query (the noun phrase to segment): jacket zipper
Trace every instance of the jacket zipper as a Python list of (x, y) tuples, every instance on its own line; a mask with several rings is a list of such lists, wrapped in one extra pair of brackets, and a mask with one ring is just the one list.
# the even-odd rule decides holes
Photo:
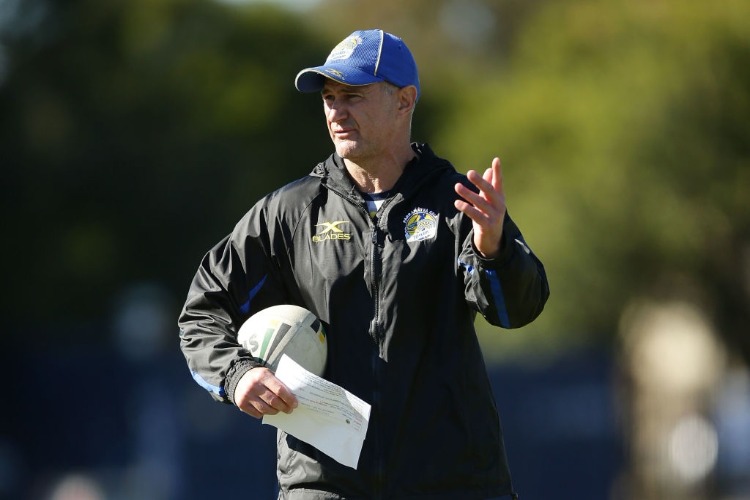
[[(371, 268), (371, 288), (373, 299), (373, 316), (370, 328), (370, 334), (376, 342), (378, 350), (373, 355), (371, 368), (374, 382), (372, 397), (372, 406), (379, 410), (381, 406), (381, 364), (380, 360), (383, 349), (384, 341), (380, 316), (381, 312), (380, 303), (380, 282), (382, 278), (382, 248), (384, 244), (385, 232), (380, 228), (378, 223), (371, 218), (368, 210), (355, 198), (334, 189), (341, 197), (359, 208), (368, 221), (372, 231), (370, 240), (371, 244), (370, 264)], [(385, 472), (383, 451), (379, 439), (382, 434), (382, 425), (377, 417), (373, 443), (375, 460), (375, 477), (373, 486), (372, 497), (376, 499), (383, 498)], [(384, 204), (379, 212), (385, 213), (384, 209), (395, 199), (390, 197)]]
[[(377, 409), (381, 408), (382, 393), (381, 389), (382, 381), (382, 364), (381, 359), (384, 355), (385, 338), (381, 321), (381, 290), (380, 286), (383, 272), (382, 250), (384, 246), (386, 233), (381, 227), (380, 221), (385, 218), (377, 218), (374, 222), (371, 218), (372, 234), (371, 238), (372, 246), (371, 261), (372, 279), (372, 289), (374, 304), (374, 316), (372, 326), (372, 334), (377, 343), (378, 352), (373, 355), (373, 364), (372, 368), (374, 384), (373, 393), (373, 403)], [(378, 499), (385, 498), (384, 490), (385, 486), (385, 462), (384, 451), (378, 439), (375, 444), (376, 454), (376, 478), (372, 497)], [(388, 215), (388, 207), (400, 196), (397, 194), (385, 201), (378, 212), (383, 215)], [(382, 436), (382, 420), (378, 418), (377, 436)]]
[[(380, 321), (380, 282), (382, 271), (381, 246), (379, 240), (381, 232), (377, 225), (373, 223), (372, 228), (371, 270), (372, 274), (372, 288), (374, 307), (374, 315), (371, 325), (371, 333), (377, 344), (377, 352), (373, 353), (372, 364), (372, 369), (374, 385), (373, 390), (373, 405), (379, 410), (381, 406), (381, 386), (380, 361), (383, 343)], [(376, 449), (376, 470), (375, 482), (373, 490), (373, 498), (382, 498), (384, 475), (384, 463), (383, 450), (380, 444), (380, 439), (376, 439), (373, 444)], [(381, 435), (382, 428), (381, 419), (377, 417), (377, 436)]]

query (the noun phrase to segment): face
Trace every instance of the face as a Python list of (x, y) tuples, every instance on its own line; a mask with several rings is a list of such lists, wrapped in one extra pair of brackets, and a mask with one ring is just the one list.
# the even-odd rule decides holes
[(359, 162), (385, 154), (397, 143), (402, 128), (397, 126), (399, 118), (398, 89), (379, 83), (362, 86), (351, 86), (328, 80), (322, 90), (322, 94), (328, 131), (338, 155), (348, 160)]

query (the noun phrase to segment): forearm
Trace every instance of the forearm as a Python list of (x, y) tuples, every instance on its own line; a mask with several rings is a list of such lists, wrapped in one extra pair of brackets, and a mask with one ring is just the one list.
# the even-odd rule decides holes
[(540, 314), (549, 295), (549, 287), (543, 265), (526, 244), (520, 232), (510, 217), (506, 217), (501, 244), (500, 254), (494, 259), (483, 258), (471, 243), (471, 236), (467, 237), (462, 255), (462, 261), (466, 263), (466, 297), (491, 324), (505, 328), (518, 328), (531, 322)]

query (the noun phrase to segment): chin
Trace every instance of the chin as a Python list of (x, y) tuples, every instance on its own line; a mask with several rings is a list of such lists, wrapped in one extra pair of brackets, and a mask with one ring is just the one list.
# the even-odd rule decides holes
[(357, 148), (356, 144), (353, 144), (347, 141), (348, 142), (339, 142), (335, 143), (336, 153), (341, 157), (347, 159), (352, 159), (356, 156)]

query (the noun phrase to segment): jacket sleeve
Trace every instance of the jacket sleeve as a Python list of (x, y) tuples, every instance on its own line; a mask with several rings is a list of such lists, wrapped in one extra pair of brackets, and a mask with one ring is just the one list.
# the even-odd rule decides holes
[(216, 245), (204, 256), (190, 286), (186, 300), (178, 321), (180, 332), (180, 346), (194, 380), (217, 400), (227, 403), (233, 402), (234, 389), (242, 375), (248, 370), (262, 364), (237, 343), (237, 333), (242, 323), (253, 313), (276, 303), (282, 303), (284, 294), (275, 270), (264, 212), (258, 204), (238, 223), (233, 232)]
[(463, 268), (466, 300), (491, 324), (505, 328), (517, 328), (529, 324), (541, 313), (549, 295), (549, 286), (543, 265), (530, 249), (517, 226), (506, 212), (501, 243), (500, 255), (493, 259), (485, 259), (473, 246), (473, 230), (464, 239), (458, 264)]

